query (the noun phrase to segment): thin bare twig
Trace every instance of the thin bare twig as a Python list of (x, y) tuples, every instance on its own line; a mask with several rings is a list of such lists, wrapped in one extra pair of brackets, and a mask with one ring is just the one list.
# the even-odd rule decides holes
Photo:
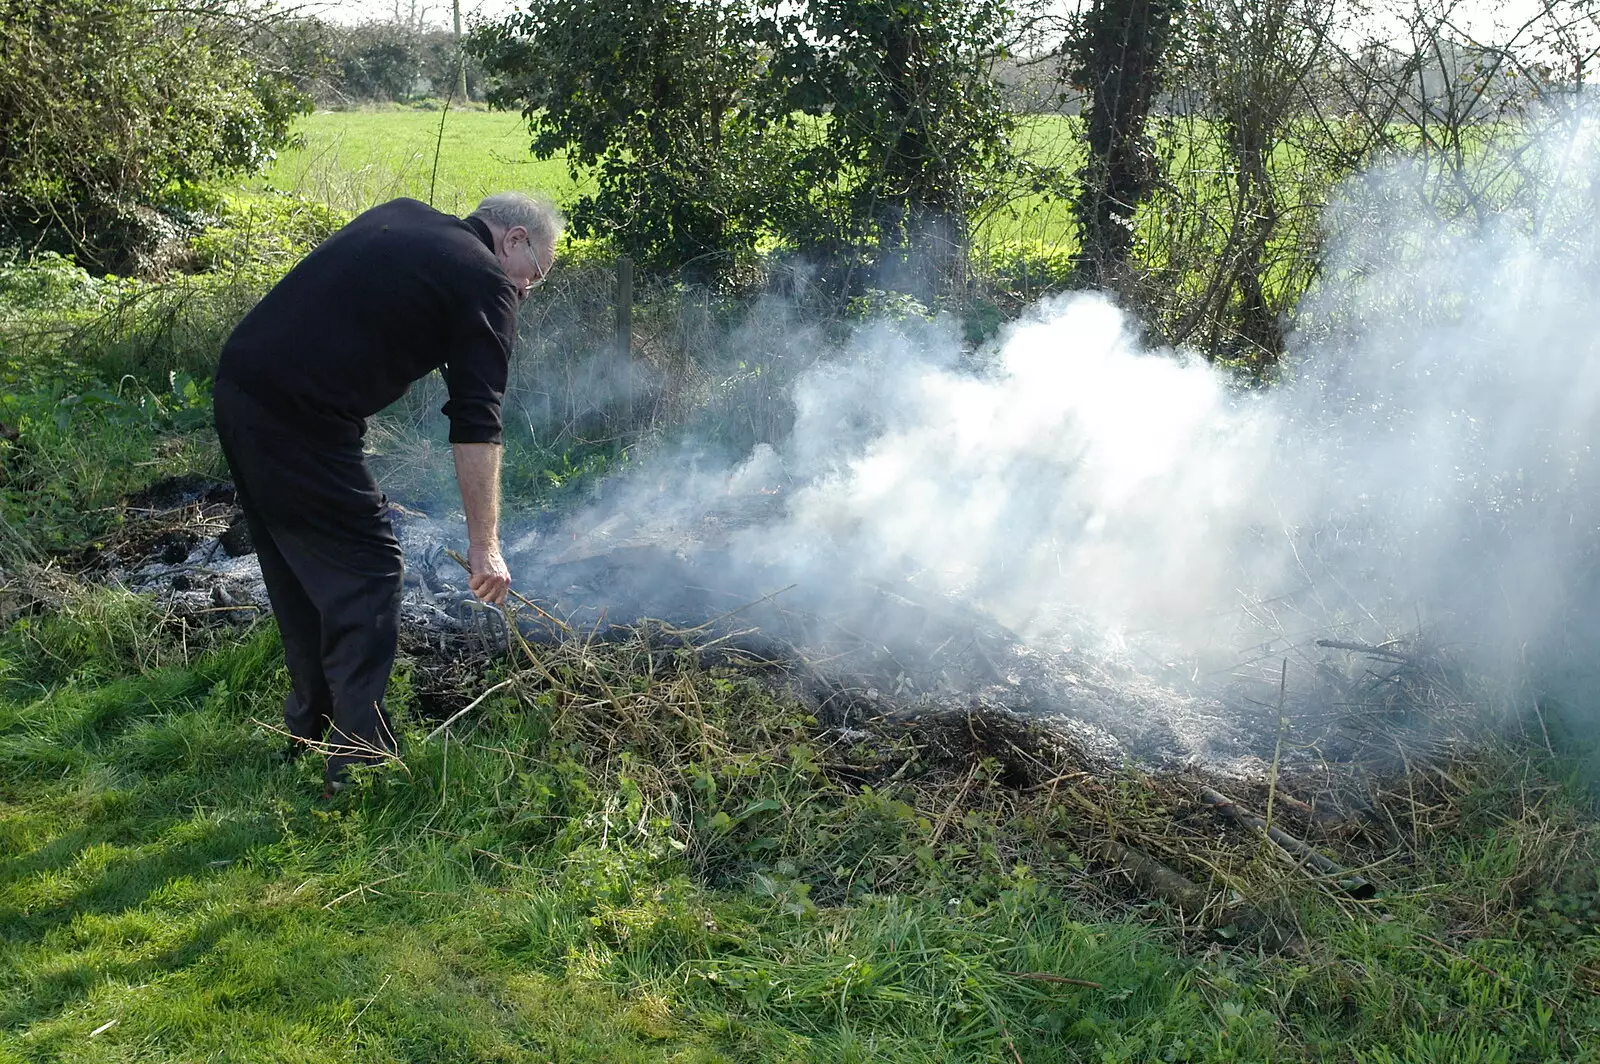
[(491, 686), (470, 703), (448, 718), (426, 736), (425, 741), (430, 742), (439, 735), (444, 732), (455, 722), (475, 708), (491, 695), (513, 683), (516, 678), (512, 677)]

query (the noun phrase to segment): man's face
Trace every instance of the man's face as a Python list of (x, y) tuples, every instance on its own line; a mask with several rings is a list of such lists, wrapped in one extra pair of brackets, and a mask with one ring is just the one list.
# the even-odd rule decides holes
[(525, 300), (532, 289), (542, 284), (553, 265), (554, 249), (551, 245), (536, 247), (525, 227), (515, 226), (506, 231), (498, 257), (503, 270), (518, 286), (519, 300)]

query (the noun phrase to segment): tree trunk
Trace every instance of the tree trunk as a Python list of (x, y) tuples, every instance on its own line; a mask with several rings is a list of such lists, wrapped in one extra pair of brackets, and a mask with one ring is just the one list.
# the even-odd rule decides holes
[(1133, 245), (1135, 210), (1154, 185), (1153, 152), (1144, 131), (1161, 81), (1161, 65), (1170, 37), (1178, 0), (1096, 0), (1083, 22), (1080, 36), (1069, 48), (1072, 80), (1088, 94), (1084, 115), (1087, 158), (1080, 172), (1082, 187), (1076, 209), (1080, 242), (1080, 267), (1093, 284), (1112, 284), (1122, 274)]
[(926, 52), (931, 46), (908, 13), (892, 18), (885, 32), (885, 68), (890, 86), (889, 109), (898, 127), (897, 139), (886, 160), (884, 186), (894, 199), (877, 204), (881, 256), (886, 274), (884, 287), (905, 289), (927, 301), (958, 279), (965, 268), (966, 226), (946, 167), (933, 146), (935, 116), (929, 112), (928, 89), (918, 72), (930, 64)]
[(453, 16), (456, 51), (457, 78), (456, 97), (464, 103), (469, 100), (466, 72), (466, 60), (463, 44), (463, 39), (460, 0), (453, 0)]

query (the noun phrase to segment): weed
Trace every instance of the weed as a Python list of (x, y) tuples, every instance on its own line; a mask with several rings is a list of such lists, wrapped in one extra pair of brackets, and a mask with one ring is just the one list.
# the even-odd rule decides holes
[(260, 195), (228, 194), (219, 198), (216, 223), (196, 235), (190, 242), (193, 264), (203, 272), (250, 273), (272, 281), (349, 220), (350, 214), (314, 200), (285, 193), (268, 192)]
[(219, 469), (220, 459), (209, 426), (209, 390), (191, 377), (172, 373), (159, 391), (126, 380), (115, 389), (63, 362), (44, 380), (13, 379), (0, 397), (0, 417), (10, 428), (9, 439), (0, 439), (0, 520), (14, 532), (10, 562), (91, 549), (122, 517), (115, 504), (125, 495), (164, 473)]

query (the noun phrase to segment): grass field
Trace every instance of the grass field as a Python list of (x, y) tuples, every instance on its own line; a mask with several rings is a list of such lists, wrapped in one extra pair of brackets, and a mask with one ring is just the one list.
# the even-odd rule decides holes
[[(521, 115), (481, 110), (454, 110), (443, 116), (435, 110), (398, 108), (387, 110), (320, 112), (303, 118), (294, 129), (304, 145), (282, 152), (273, 165), (249, 186), (302, 194), (343, 210), (356, 211), (397, 196), (417, 197), (451, 213), (466, 213), (484, 194), (510, 189), (543, 191), (563, 203), (587, 187), (571, 178), (562, 159), (539, 161), (528, 155), (529, 135)], [(1070, 249), (1070, 205), (1029, 193), (994, 207), (979, 229), (979, 246), (1013, 244)], [(1017, 144), (1037, 163), (1074, 168), (1081, 148), (1068, 127), (1069, 119), (1042, 116), (1024, 123)]]
[[(1421, 775), (1397, 798), (1403, 839), (1363, 869), (1382, 893), (1361, 904), (1322, 889), (1265, 847), (1237, 838), (1183, 866), (1192, 877), (1280, 908), (1305, 936), (1285, 950), (1226, 926), (1206, 933), (1066, 840), (1095, 828), (1071, 801), (1013, 789), (990, 761), (924, 767), (867, 785), (828, 766), (873, 763), (880, 753), (826, 738), (801, 704), (691, 652), (641, 668), (638, 649), (580, 642), (540, 651), (537, 666), (488, 663), (445, 697), (460, 706), (499, 679), (514, 681), (442, 739), (426, 739), (441, 694), (420, 660), (403, 662), (391, 694), (408, 756), (333, 803), (318, 801), (318, 765), (282, 763), (275, 721), (287, 683), (273, 626), (182, 627), (148, 601), (28, 563), (48, 541), (83, 547), (121, 535), (120, 494), (165, 474), (218, 468), (214, 439), (188, 397), (149, 404), (132, 391), (64, 405), (97, 387), (92, 372), (43, 357), (6, 365), (6, 415), (20, 432), (0, 445), (7, 628), (0, 636), (0, 1061), (798, 1062), (1354, 1062), (1358, 1064), (1595, 1064), (1600, 1055), (1600, 822), (1569, 768), (1542, 748), (1495, 747)], [(1163, 801), (1136, 774), (1077, 784), (1115, 825), (1171, 819)]]
[[(967, 1062), (1192, 1062), (1347, 1061), (1369, 1064), (1546, 1064), (1600, 1061), (1600, 937), (1593, 932), (1595, 831), (1574, 794), (1518, 756), (1462, 766), (1450, 813), (1407, 865), (1371, 870), (1386, 889), (1371, 906), (1293, 888), (1308, 945), (1286, 953), (1170, 927), (1172, 914), (1151, 903), (1118, 916), (1089, 900), (1102, 873), (1032, 842), (1041, 812), (1070, 823), (1072, 804), (1024, 803), (975, 767), (961, 788), (841, 786), (819, 767), (849, 754), (812, 745), (805, 711), (739, 678), (676, 658), (646, 681), (624, 654), (601, 645), (550, 652), (541, 666), (564, 678), (492, 700), (447, 740), (425, 742), (413, 669), (403, 668), (392, 701), (408, 742), (407, 761), (333, 804), (316, 801), (316, 766), (282, 764), (272, 721), (286, 682), (271, 626), (222, 633), (179, 647), (147, 602), (100, 590), (56, 601), (54, 614), (0, 638), (6, 669), (0, 723), (0, 1061)], [(1138, 786), (1107, 809), (1137, 817)]]
[(479, 110), (440, 111), (408, 108), (376, 111), (319, 112), (302, 119), (295, 129), (305, 145), (282, 152), (271, 168), (251, 185), (302, 194), (343, 210), (356, 211), (398, 196), (418, 197), (449, 213), (466, 214), (485, 194), (512, 189), (543, 191), (560, 201), (569, 198), (580, 187), (571, 180), (563, 160), (536, 161), (527, 152), (530, 138), (520, 114)]
[[(582, 179), (574, 181), (562, 160), (536, 161), (528, 154), (529, 135), (521, 115), (483, 110), (456, 110), (442, 116), (439, 110), (400, 107), (381, 110), (321, 112), (303, 118), (295, 129), (304, 146), (284, 151), (267, 172), (247, 185), (301, 194), (344, 211), (356, 211), (399, 195), (416, 197), (452, 213), (465, 213), (485, 194), (506, 189), (539, 190), (564, 203), (588, 187)], [(1002, 194), (987, 205), (975, 221), (974, 248), (979, 262), (1013, 274), (1024, 260), (1033, 263), (1034, 278), (1007, 277), (1010, 283), (1036, 287), (1041, 279), (1063, 276), (1077, 247), (1071, 204), (1067, 200), (1018, 189)], [(1081, 165), (1083, 147), (1073, 117), (1032, 116), (1020, 121), (1013, 143), (1034, 164), (1071, 174)]]

